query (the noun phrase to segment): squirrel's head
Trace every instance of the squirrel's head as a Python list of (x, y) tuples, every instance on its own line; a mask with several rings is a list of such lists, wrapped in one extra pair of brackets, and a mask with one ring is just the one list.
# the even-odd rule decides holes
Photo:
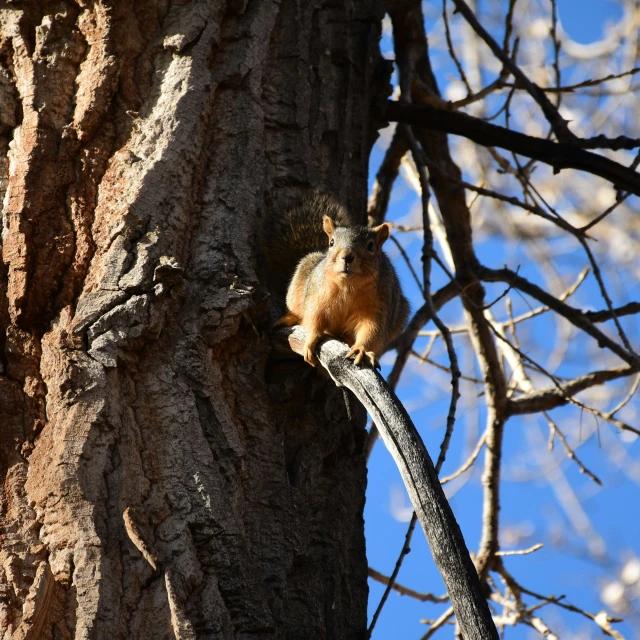
[(332, 272), (341, 279), (361, 278), (372, 279), (377, 276), (380, 255), (382, 250), (382, 246), (390, 234), (390, 226), (387, 222), (373, 228), (356, 226), (350, 227), (337, 226), (330, 217), (325, 215), (323, 219), (323, 228), (328, 237), (329, 245), (327, 256)]

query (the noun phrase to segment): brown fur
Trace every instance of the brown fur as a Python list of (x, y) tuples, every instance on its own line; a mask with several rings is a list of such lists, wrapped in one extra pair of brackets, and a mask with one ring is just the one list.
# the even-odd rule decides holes
[(390, 228), (386, 223), (372, 229), (364, 227), (340, 227), (330, 216), (324, 215), (322, 223), (330, 245), (325, 253), (317, 251), (307, 255), (300, 261), (289, 286), (287, 294), (287, 312), (275, 326), (289, 326), (300, 323), (308, 330), (303, 357), (310, 364), (317, 365), (315, 353), (318, 341), (326, 334), (347, 343), (351, 348), (346, 357), (353, 357), (357, 365), (363, 361), (372, 366), (379, 366), (378, 358), (389, 341), (396, 337), (403, 327), (408, 315), (408, 304), (402, 293), (394, 270), (381, 247), (389, 236)]

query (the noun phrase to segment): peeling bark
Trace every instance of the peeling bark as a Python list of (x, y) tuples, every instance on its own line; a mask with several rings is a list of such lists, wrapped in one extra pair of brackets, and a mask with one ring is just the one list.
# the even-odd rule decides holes
[(299, 362), (270, 364), (270, 322), (278, 312), (260, 250), (271, 219), (313, 187), (330, 191), (365, 217), (367, 161), (376, 130), (370, 116), (378, 91), (380, 3), (210, 2), (34, 1), (0, 5), (0, 188), (3, 198), (2, 263), (0, 267), (0, 533), (0, 638), (136, 638), (361, 637), (366, 629), (366, 566), (362, 517), (365, 477), (363, 413), (353, 425), (346, 419), (340, 391)]

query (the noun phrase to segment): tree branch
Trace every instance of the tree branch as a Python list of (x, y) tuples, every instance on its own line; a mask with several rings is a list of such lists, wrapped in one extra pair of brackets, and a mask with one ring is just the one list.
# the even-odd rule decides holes
[(634, 367), (620, 367), (610, 370), (599, 370), (577, 378), (561, 385), (561, 388), (553, 387), (538, 390), (510, 400), (507, 409), (508, 415), (520, 415), (547, 411), (560, 406), (566, 405), (570, 400), (571, 396), (593, 386), (605, 383), (609, 381), (634, 374), (638, 369)]
[(485, 42), (494, 54), (511, 73), (514, 77), (528, 92), (539, 105), (559, 140), (572, 140), (577, 137), (568, 129), (568, 124), (547, 97), (543, 90), (530, 80), (502, 48), (498, 44), (480, 23), (471, 9), (463, 0), (452, 0), (457, 10), (462, 14), (469, 24)]
[[(603, 322), (612, 319), (613, 315), (610, 310), (604, 310), (600, 311), (587, 311), (582, 313), (584, 317), (591, 322), (596, 323)], [(618, 317), (640, 313), (640, 302), (631, 302), (623, 306), (613, 309), (613, 312)]]
[(611, 182), (617, 188), (640, 196), (640, 174), (603, 156), (584, 150), (572, 144), (554, 142), (537, 138), (513, 131), (460, 112), (442, 109), (429, 105), (403, 104), (393, 101), (388, 101), (384, 116), (390, 121), (399, 122), (465, 137), (481, 145), (491, 147), (499, 147), (526, 157), (541, 161), (557, 169), (574, 169), (587, 172), (601, 177)]
[(630, 353), (593, 325), (583, 312), (568, 305), (529, 281), (507, 268), (495, 270), (480, 266), (479, 271), (480, 278), (487, 282), (508, 282), (514, 287), (527, 294), (549, 307), (578, 328), (593, 337), (601, 348), (605, 347), (617, 355), (625, 362), (635, 368), (640, 366), (640, 358), (634, 354)]
[[(448, 596), (436, 596), (430, 593), (421, 593), (397, 583), (393, 581), (392, 585), (392, 589), (401, 594), (418, 600), (422, 602), (442, 603), (450, 601), (449, 600)], [(391, 583), (391, 579), (383, 574), (370, 567), (369, 566), (368, 572), (369, 577), (383, 584), (387, 585)]]
[[(386, 446), (396, 462), (429, 545), (437, 567), (443, 578), (462, 633), (466, 640), (487, 640), (498, 637), (488, 606), (483, 594), (479, 578), (457, 523), (445, 496), (428, 453), (407, 412), (375, 369), (357, 367), (352, 361), (344, 359), (348, 349), (342, 342), (331, 339), (322, 342), (317, 351), (319, 360), (337, 384), (349, 388), (363, 404), (377, 425)], [(288, 336), (290, 347), (297, 353), (302, 353), (306, 335), (304, 328), (298, 326), (278, 331), (279, 335)]]
[(401, 126), (397, 128), (377, 173), (368, 204), (368, 210), (369, 226), (377, 226), (384, 221), (393, 185), (397, 177), (402, 159), (408, 150), (408, 145)]

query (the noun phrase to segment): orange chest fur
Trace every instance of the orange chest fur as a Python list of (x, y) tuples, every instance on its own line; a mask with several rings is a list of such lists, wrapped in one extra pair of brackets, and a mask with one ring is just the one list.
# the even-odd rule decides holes
[(324, 289), (322, 296), (318, 296), (315, 312), (322, 318), (324, 332), (337, 338), (341, 338), (350, 344), (353, 340), (359, 326), (368, 321), (375, 322), (380, 310), (380, 306), (377, 293), (374, 285), (364, 286), (351, 285), (347, 282), (330, 282)]

